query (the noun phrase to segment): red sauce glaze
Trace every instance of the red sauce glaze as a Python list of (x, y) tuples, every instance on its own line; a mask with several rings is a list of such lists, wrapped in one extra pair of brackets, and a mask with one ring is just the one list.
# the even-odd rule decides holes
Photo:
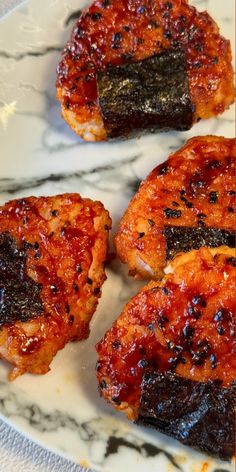
[(139, 406), (140, 388), (144, 372), (149, 369), (159, 370), (163, 372), (171, 370), (183, 377), (203, 382), (213, 379), (219, 379), (225, 387), (235, 379), (236, 365), (236, 304), (235, 300), (236, 260), (234, 251), (226, 248), (227, 254), (216, 254), (205, 248), (194, 251), (187, 256), (183, 256), (184, 260), (175, 268), (175, 273), (167, 275), (159, 287), (154, 281), (148, 285), (129, 302), (114, 325), (97, 345), (98, 356), (97, 373), (101, 394), (118, 408), (123, 401), (135, 410)]
[(130, 269), (143, 275), (138, 264), (139, 257), (153, 270), (152, 278), (159, 277), (166, 263), (166, 242), (162, 231), (165, 226), (204, 227), (217, 228), (235, 231), (236, 210), (235, 162), (236, 158), (236, 140), (212, 136), (191, 138), (185, 146), (169, 157), (167, 161), (155, 168), (143, 182), (130, 204), (120, 223), (115, 242), (118, 254), (122, 261), (128, 263)]
[[(67, 44), (63, 53), (63, 57), (58, 67), (57, 89), (63, 89), (63, 98), (60, 92), (59, 97), (66, 109), (76, 110), (86, 105), (87, 113), (83, 111), (85, 120), (99, 113), (97, 100), (96, 71), (110, 65), (116, 65), (139, 60), (160, 52), (164, 49), (175, 46), (180, 43), (186, 51), (187, 66), (192, 100), (196, 107), (196, 116), (203, 118), (222, 112), (234, 100), (233, 75), (231, 63), (231, 52), (229, 42), (219, 35), (218, 26), (206, 12), (199, 13), (196, 9), (183, 0), (166, 1), (162, 0), (151, 1), (131, 0), (101, 0), (93, 3), (88, 9), (84, 10), (72, 33), (71, 39)], [(215, 101), (216, 90), (219, 95)]]
[(28, 276), (42, 286), (40, 296), (43, 303), (44, 313), (25, 323), (18, 321), (9, 325), (4, 325), (0, 334), (0, 354), (19, 367), (22, 371), (26, 370), (37, 373), (42, 373), (48, 370), (49, 364), (58, 349), (62, 348), (69, 340), (82, 339), (88, 336), (89, 330), (89, 322), (94, 311), (100, 294), (100, 288), (105, 279), (104, 266), (107, 251), (108, 233), (111, 223), (108, 213), (100, 202), (93, 202), (88, 199), (83, 199), (77, 194), (67, 194), (53, 197), (28, 198), (12, 201), (0, 208), (0, 224), (1, 232), (7, 232), (16, 239), (19, 248), (25, 241), (27, 245), (27, 261), (26, 266)]

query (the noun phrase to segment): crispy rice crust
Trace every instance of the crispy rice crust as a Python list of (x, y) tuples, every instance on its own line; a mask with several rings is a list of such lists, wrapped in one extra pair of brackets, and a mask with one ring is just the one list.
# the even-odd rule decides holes
[(108, 231), (112, 225), (109, 215), (101, 203), (82, 198), (77, 194), (66, 194), (57, 196), (37, 198), (33, 197), (11, 201), (0, 208), (0, 222), (1, 234), (13, 238), (19, 248), (26, 248), (26, 265), (27, 277), (34, 281), (40, 289), (40, 297), (43, 308), (39, 314), (35, 314), (32, 307), (32, 318), (23, 322), (20, 314), (14, 322), (0, 325), (0, 356), (15, 366), (10, 376), (11, 380), (26, 371), (37, 374), (46, 373), (55, 354), (70, 340), (80, 340), (86, 338), (89, 333), (89, 322), (96, 308), (101, 292), (101, 286), (106, 278), (104, 270), (104, 263), (106, 259), (108, 242)]
[(235, 380), (236, 364), (235, 320), (236, 314), (235, 295), (236, 265), (235, 250), (224, 246), (216, 249), (201, 248), (200, 250), (177, 256), (170, 267), (169, 272), (159, 284), (153, 281), (143, 288), (126, 306), (114, 325), (97, 345), (98, 358), (97, 373), (101, 395), (116, 408), (122, 410), (132, 419), (136, 418), (140, 400), (140, 388), (144, 373), (149, 371), (166, 372), (171, 371), (184, 378), (200, 382), (211, 380), (221, 381), (223, 386), (227, 387)]
[(140, 0), (103, 0), (94, 2), (89, 8), (84, 10), (80, 18), (73, 29), (71, 37), (64, 50), (61, 62), (58, 67), (57, 82), (57, 94), (62, 106), (62, 115), (76, 133), (86, 140), (92, 140), (97, 141), (106, 139), (106, 133), (103, 123), (98, 102), (96, 82), (96, 71), (108, 66), (122, 64), (128, 61), (134, 62), (159, 53), (163, 50), (181, 44), (186, 52), (187, 68), (191, 98), (196, 108), (195, 119), (206, 118), (220, 114), (232, 104), (234, 100), (233, 74), (230, 42), (221, 36), (217, 25), (207, 12), (199, 12), (185, 0), (175, 0), (169, 1), (157, 0), (153, 2)]
[(163, 276), (163, 270), (166, 264), (166, 242), (163, 232), (164, 226), (202, 227), (217, 228), (235, 231), (236, 190), (235, 176), (236, 140), (220, 137), (207, 136), (191, 138), (180, 150), (170, 156), (168, 160), (154, 169), (143, 183), (129, 205), (120, 223), (115, 240), (115, 245), (121, 261), (128, 264), (131, 274), (144, 278), (158, 278)]

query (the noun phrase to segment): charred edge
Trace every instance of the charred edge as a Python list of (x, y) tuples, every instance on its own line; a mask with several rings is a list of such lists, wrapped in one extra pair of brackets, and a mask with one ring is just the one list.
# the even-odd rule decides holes
[(82, 10), (78, 10), (72, 13), (66, 18), (65, 22), (65, 26), (68, 26), (70, 23), (71, 22), (77, 19), (79, 19), (82, 13)]
[(235, 453), (235, 446), (234, 442), (235, 434), (235, 422), (234, 413), (236, 389), (236, 381), (228, 388), (220, 387), (219, 383), (211, 381), (204, 383), (194, 381), (180, 377), (172, 373), (146, 372), (143, 377), (141, 398), (137, 422), (144, 425), (152, 427), (180, 441), (184, 444), (223, 460), (230, 460)]
[(10, 324), (16, 321), (27, 321), (40, 315), (43, 313), (43, 306), (41, 298), (40, 298), (41, 286), (35, 282), (27, 275), (26, 268), (26, 261), (27, 257), (26, 253), (27, 249), (19, 248), (15, 239), (9, 234), (9, 233), (5, 232), (0, 234), (0, 327), (4, 325)]
[(140, 61), (112, 67), (97, 72), (97, 79), (99, 102), (108, 138), (125, 137), (135, 135), (141, 130), (153, 131), (157, 129), (165, 131), (172, 129), (181, 130), (186, 130), (191, 128), (194, 118), (194, 108), (189, 91), (189, 85), (184, 52), (182, 48), (166, 51), (162, 53)]
[(175, 255), (179, 252), (187, 252), (204, 246), (213, 248), (218, 247), (222, 245), (226, 245), (232, 248), (236, 247), (236, 233), (233, 231), (228, 231), (223, 229), (203, 227), (196, 227), (166, 226), (164, 230), (164, 234), (166, 241), (166, 247), (167, 259), (173, 259)]
[(177, 470), (182, 471), (182, 469), (176, 462), (173, 455), (164, 450), (153, 445), (148, 443), (144, 443), (140, 445), (135, 444), (132, 442), (125, 439), (114, 436), (110, 436), (108, 440), (105, 454), (105, 458), (106, 458), (113, 454), (117, 454), (120, 447), (125, 447), (130, 449), (135, 450), (140, 454), (145, 457), (154, 457), (160, 454), (164, 454), (169, 461)]

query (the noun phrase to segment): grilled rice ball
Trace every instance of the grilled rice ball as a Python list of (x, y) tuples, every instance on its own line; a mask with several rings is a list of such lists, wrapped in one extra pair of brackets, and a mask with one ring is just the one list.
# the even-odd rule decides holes
[(182, 251), (187, 252), (202, 246), (215, 247), (225, 244), (231, 247), (235, 247), (235, 220), (236, 198), (235, 172), (236, 140), (212, 136), (191, 138), (180, 150), (170, 156), (168, 160), (155, 168), (141, 185), (121, 220), (115, 240), (115, 245), (120, 259), (129, 266), (130, 274), (137, 277), (158, 279), (163, 276), (163, 270), (168, 259), (172, 259), (177, 253)]
[(63, 117), (77, 134), (87, 141), (99, 141), (107, 139), (107, 132), (104, 125), (98, 99), (97, 80), (97, 73), (107, 68), (129, 63), (134, 63), (175, 47), (179, 45), (185, 52), (190, 95), (194, 110), (194, 121), (212, 117), (222, 113), (234, 102), (233, 72), (230, 42), (221, 36), (217, 25), (207, 12), (199, 12), (185, 0), (156, 0), (152, 2), (137, 0), (98, 0), (82, 12), (81, 16), (74, 26), (71, 37), (64, 50), (57, 74), (57, 96), (61, 103)]
[[(224, 246), (214, 249), (203, 248), (178, 255), (169, 266), (168, 273), (159, 284), (153, 280), (137, 294), (126, 306), (112, 327), (97, 345), (98, 358), (97, 367), (100, 394), (117, 409), (123, 411), (129, 419), (137, 420), (143, 415), (144, 424), (153, 426), (162, 431), (172, 435), (183, 442), (213, 455), (229, 459), (235, 446), (233, 433), (235, 422), (235, 386), (230, 390), (236, 379), (236, 339), (235, 335), (236, 309), (235, 291), (236, 269), (235, 249)], [(229, 394), (225, 408), (222, 415), (220, 398)], [(154, 374), (157, 380), (154, 391), (149, 396)], [(203, 436), (204, 428), (209, 428), (206, 432), (206, 442), (197, 443)], [(171, 384), (183, 390), (170, 392)], [(176, 429), (169, 429), (171, 421), (175, 421)], [(213, 402), (212, 397), (215, 393), (219, 396)], [(230, 439), (226, 434), (230, 426)], [(179, 406), (179, 395), (183, 397)], [(194, 445), (194, 434), (197, 440)], [(199, 424), (200, 430), (195, 430)], [(214, 433), (216, 441), (212, 440)], [(226, 435), (227, 441), (223, 444)]]
[(79, 194), (66, 194), (50, 197), (33, 197), (10, 201), (0, 208), (0, 356), (14, 366), (10, 376), (11, 380), (26, 372), (41, 374), (48, 372), (50, 364), (57, 351), (65, 346), (68, 341), (85, 339), (89, 334), (89, 322), (96, 308), (101, 292), (101, 286), (106, 278), (104, 270), (108, 244), (108, 231), (111, 226), (111, 221), (108, 213), (100, 202), (84, 199)]

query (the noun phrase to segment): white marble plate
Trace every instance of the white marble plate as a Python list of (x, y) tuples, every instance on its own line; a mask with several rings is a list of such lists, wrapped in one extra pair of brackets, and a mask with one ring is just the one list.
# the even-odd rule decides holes
[[(61, 49), (68, 37), (72, 24), (70, 15), (84, 6), (84, 0), (31, 0), (0, 22), (0, 203), (20, 196), (56, 194), (62, 192), (79, 192), (84, 196), (101, 200), (112, 214), (114, 231), (119, 219), (138, 183), (152, 168), (166, 158), (170, 152), (180, 147), (187, 138), (194, 135), (211, 133), (230, 137), (234, 135), (233, 107), (220, 118), (199, 123), (190, 132), (153, 135), (125, 142), (91, 144), (82, 142), (62, 121), (54, 90), (55, 72)], [(104, 287), (102, 300), (92, 322), (91, 334), (88, 340), (77, 344), (71, 344), (58, 354), (52, 364), (52, 371), (44, 376), (25, 375), (12, 383), (7, 382), (8, 366), (0, 360), (0, 412), (12, 425), (44, 446), (77, 462), (101, 472), (120, 472), (128, 470), (139, 472), (220, 472), (233, 471), (233, 465), (220, 463), (198, 454), (159, 434), (130, 424), (101, 400), (98, 395), (94, 367), (96, 361), (95, 344), (117, 316), (125, 302), (138, 290), (139, 285), (128, 278), (126, 268), (115, 262), (107, 270), (108, 279)], [(221, 26), (222, 33), (234, 43), (234, 0), (191, 0), (201, 10), (207, 8)]]

